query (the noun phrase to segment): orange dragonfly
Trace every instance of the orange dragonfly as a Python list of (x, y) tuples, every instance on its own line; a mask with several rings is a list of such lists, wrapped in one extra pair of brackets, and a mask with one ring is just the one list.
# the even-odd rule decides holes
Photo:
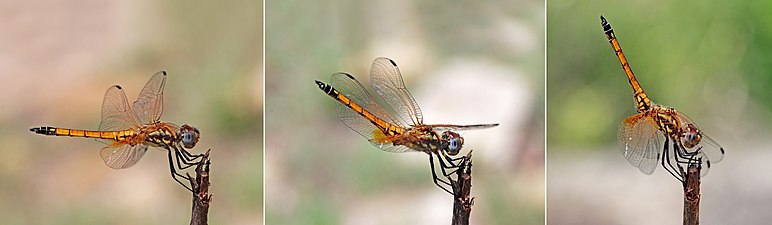
[(371, 70), (371, 84), (376, 92), (383, 98), (388, 105), (380, 105), (352, 75), (340, 72), (332, 75), (331, 80), (331, 86), (320, 81), (315, 81), (319, 88), (327, 94), (341, 103), (337, 107), (338, 115), (342, 122), (361, 135), (368, 139), (370, 143), (385, 151), (392, 152), (423, 152), (428, 154), (434, 183), (447, 192), (453, 194), (439, 182), (450, 185), (448, 181), (438, 178), (435, 171), (433, 155), (437, 156), (444, 176), (448, 177), (447, 169), (458, 168), (456, 161), (465, 157), (454, 158), (450, 157), (457, 155), (463, 146), (464, 140), (456, 131), (489, 128), (497, 126), (498, 124), (461, 125), (439, 124), (423, 124), (423, 115), (417, 103), (405, 86), (400, 72), (395, 62), (387, 58), (381, 57), (374, 60)]
[[(721, 146), (708, 136), (690, 119), (684, 114), (670, 107), (654, 104), (648, 97), (635, 77), (622, 50), (610, 24), (601, 16), (601, 25), (607, 38), (621, 63), (632, 89), (638, 113), (625, 119), (618, 128), (618, 143), (626, 159), (645, 174), (652, 174), (656, 167), (658, 162), (672, 175), (680, 181), (684, 183), (683, 166), (693, 163), (702, 164), (702, 177), (706, 174), (712, 163), (720, 162), (724, 155), (724, 150)], [(672, 153), (669, 147), (672, 141)]]
[(194, 147), (199, 140), (200, 134), (196, 128), (188, 125), (179, 126), (175, 124), (160, 121), (160, 117), (163, 111), (163, 92), (167, 72), (161, 71), (152, 76), (140, 93), (136, 101), (130, 106), (126, 96), (121, 86), (115, 85), (109, 87), (104, 97), (101, 114), (102, 118), (98, 130), (86, 130), (51, 127), (33, 127), (29, 131), (44, 135), (93, 138), (108, 145), (100, 150), (100, 154), (106, 165), (114, 169), (123, 169), (128, 168), (136, 164), (146, 152), (149, 146), (166, 149), (168, 153), (169, 165), (172, 177), (180, 184), (187, 189), (192, 190), (177, 178), (187, 179), (175, 169), (173, 158), (177, 161), (177, 169), (183, 170), (200, 163), (193, 160), (201, 158), (204, 154), (194, 155), (185, 150)]

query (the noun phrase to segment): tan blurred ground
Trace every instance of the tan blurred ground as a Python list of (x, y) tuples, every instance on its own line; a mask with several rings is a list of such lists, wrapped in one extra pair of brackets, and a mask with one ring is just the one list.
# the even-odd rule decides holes
[(212, 148), (212, 186), (210, 190), (214, 197), (209, 220), (214, 224), (254, 224), (261, 221), (262, 183), (262, 58), (262, 3), (257, 1), (231, 1), (212, 3), (201, 1), (99, 1), (92, 0), (61, 1), (0, 1), (0, 91), (0, 142), (4, 145), (0, 169), (0, 216), (5, 224), (175, 224), (188, 223), (190, 214), (190, 195), (170, 178), (164, 152), (152, 148), (136, 166), (123, 170), (113, 170), (104, 165), (98, 153), (103, 144), (91, 140), (34, 135), (28, 131), (29, 127), (46, 125), (90, 129), (98, 128), (103, 94), (110, 85), (121, 84), (132, 102), (152, 74), (160, 70), (168, 71), (162, 120), (195, 125), (203, 134), (195, 153)]

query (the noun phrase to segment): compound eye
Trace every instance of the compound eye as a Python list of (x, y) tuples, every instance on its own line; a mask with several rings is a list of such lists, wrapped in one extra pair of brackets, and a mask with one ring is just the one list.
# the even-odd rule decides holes
[(182, 143), (185, 148), (189, 149), (195, 147), (195, 146), (198, 141), (200, 137), (200, 135), (199, 131), (195, 128), (191, 127), (187, 125), (183, 125), (181, 129), (182, 137)]
[(448, 145), (446, 150), (449, 155), (457, 155), (461, 149), (463, 144), (463, 139), (459, 134), (449, 131), (445, 131), (442, 135), (443, 140), (447, 141)]
[(686, 131), (684, 135), (684, 147), (691, 148), (692, 148), (699, 144), (699, 143), (701, 139), (701, 134), (699, 130), (692, 124), (688, 124), (687, 127)]
[(459, 150), (459, 143), (460, 141), (456, 138), (452, 139), (451, 138), (449, 145), (449, 150), (451, 151), (455, 151)]

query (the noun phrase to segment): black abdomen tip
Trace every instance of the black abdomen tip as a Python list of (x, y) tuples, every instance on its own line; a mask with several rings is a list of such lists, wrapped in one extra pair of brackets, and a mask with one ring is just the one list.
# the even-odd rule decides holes
[(49, 135), (54, 134), (56, 130), (51, 127), (36, 127), (34, 128), (30, 128), (30, 131), (38, 134)]

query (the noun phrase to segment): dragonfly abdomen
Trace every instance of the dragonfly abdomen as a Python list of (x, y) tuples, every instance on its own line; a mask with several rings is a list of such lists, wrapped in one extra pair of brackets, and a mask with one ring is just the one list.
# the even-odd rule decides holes
[(316, 81), (316, 83), (320, 89), (336, 100), (348, 107), (362, 116), (373, 124), (386, 135), (395, 135), (404, 133), (404, 130), (401, 128), (393, 125), (376, 116), (346, 96), (330, 85), (327, 84), (320, 81)]
[(624, 54), (611, 26), (603, 16), (601, 16), (601, 24), (604, 30), (605, 36), (606, 36), (621, 64), (624, 71), (633, 90), (634, 98), (638, 112), (643, 112), (647, 110), (651, 107), (651, 102), (645, 93), (640, 84), (635, 77), (633, 72)]
[(36, 127), (30, 129), (30, 131), (39, 134), (53, 136), (85, 137), (88, 138), (105, 139), (119, 141), (123, 140), (131, 136), (133, 136), (136, 134), (132, 130), (118, 131), (94, 131), (74, 129), (51, 127)]

